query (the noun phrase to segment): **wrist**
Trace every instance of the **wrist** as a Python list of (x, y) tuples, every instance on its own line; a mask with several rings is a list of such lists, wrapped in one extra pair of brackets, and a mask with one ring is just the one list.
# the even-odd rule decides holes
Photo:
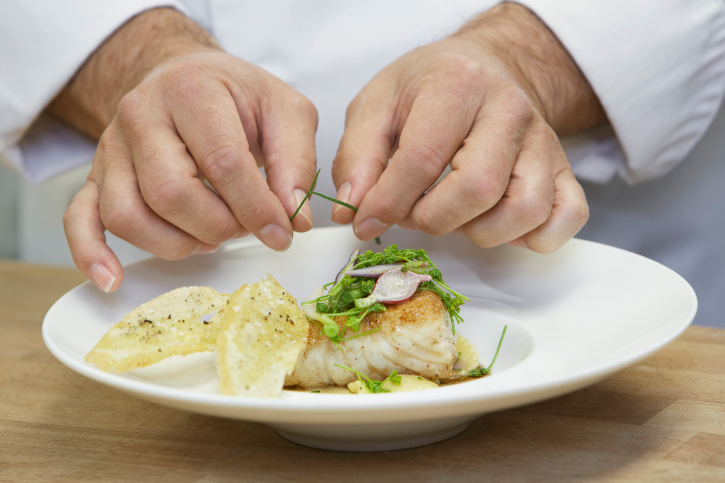
[(474, 45), (486, 55), (495, 57), (504, 67), (506, 71), (525, 93), (547, 123), (561, 136), (592, 128), (606, 121), (606, 115), (596, 95), (588, 81), (557, 37), (537, 16), (524, 6), (512, 3), (504, 3), (475, 17), (452, 37), (464, 40)]
[(166, 7), (143, 12), (123, 25), (94, 52), (47, 108), (48, 112), (73, 126), (82, 132), (94, 138), (98, 138), (114, 117), (119, 101), (159, 66), (180, 57), (201, 52), (218, 52), (222, 50), (210, 35), (194, 22), (175, 10)]

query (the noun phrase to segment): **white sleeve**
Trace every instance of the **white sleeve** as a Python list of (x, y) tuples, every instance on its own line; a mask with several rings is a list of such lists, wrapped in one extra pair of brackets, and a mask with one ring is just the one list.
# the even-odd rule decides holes
[[(78, 69), (97, 47), (119, 27), (132, 17), (148, 9), (163, 6), (170, 6), (185, 11), (176, 0), (77, 0), (60, 2), (56, 0), (1, 0), (0, 7), (0, 74), (0, 158), (33, 181), (40, 181), (26, 167), (18, 143), (45, 107), (72, 77)], [(61, 171), (72, 166), (58, 166), (51, 171)], [(42, 179), (48, 175), (39, 175)]]
[(607, 114), (612, 126), (562, 140), (575, 172), (580, 178), (603, 183), (618, 174), (631, 184), (662, 176), (681, 162), (705, 132), (718, 110), (725, 90), (725, 6), (722, 0), (600, 0), (579, 1), (557, 0), (515, 0), (535, 12), (560, 39), (593, 87)]

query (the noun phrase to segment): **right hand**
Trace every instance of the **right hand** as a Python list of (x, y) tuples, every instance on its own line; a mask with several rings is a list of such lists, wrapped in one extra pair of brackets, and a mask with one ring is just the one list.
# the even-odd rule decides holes
[[(260, 68), (220, 51), (209, 51), (180, 56), (156, 68), (122, 98), (112, 120), (101, 136), (87, 182), (71, 202), (63, 221), (70, 249), (76, 265), (101, 289), (107, 292), (117, 289), (122, 281), (121, 263), (105, 242), (105, 230), (146, 251), (166, 259), (180, 259), (193, 254), (214, 251), (223, 241), (252, 233), (270, 248), (283, 251), (290, 245), (293, 231), (308, 231), (312, 226), (311, 211), (307, 203), (292, 224), (289, 219), (313, 181), (316, 163), (314, 139), (318, 115), (311, 102), (282, 81)], [(258, 166), (264, 166), (267, 179), (260, 173)]]

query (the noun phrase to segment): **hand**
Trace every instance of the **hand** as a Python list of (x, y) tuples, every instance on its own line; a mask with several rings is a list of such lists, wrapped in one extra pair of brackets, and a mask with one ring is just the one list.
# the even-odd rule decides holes
[[(108, 126), (102, 133), (87, 182), (71, 203), (64, 217), (66, 235), (76, 265), (104, 291), (113, 291), (120, 285), (122, 274), (121, 264), (105, 242), (105, 229), (142, 249), (166, 259), (179, 259), (193, 254), (214, 251), (222, 241), (254, 233), (263, 243), (276, 250), (284, 250), (291, 244), (293, 230), (305, 231), (313, 227), (308, 203), (292, 223), (288, 220), (311, 185), (315, 172), (314, 136), (317, 122), (316, 110), (309, 101), (283, 82), (262, 69), (222, 52), (212, 44), (203, 47), (193, 42), (191, 47), (166, 56), (122, 97)], [(267, 179), (259, 172), (258, 166), (264, 166)]]
[[(564, 134), (591, 127), (604, 120), (604, 113), (594, 93), (561, 44), (531, 12), (521, 6), (504, 4), (474, 19), (456, 35), (408, 53), (381, 71), (359, 94), (348, 107), (345, 130), (333, 167), (333, 178), (338, 188), (337, 198), (359, 207), (357, 213), (335, 205), (332, 220), (343, 224), (352, 221), (357, 236), (365, 241), (378, 236), (394, 224), (436, 235), (456, 230), (484, 248), (507, 243), (546, 253), (557, 249), (577, 233), (589, 217), (584, 192), (574, 177), (555, 131)], [(435, 184), (449, 164), (452, 172)]]

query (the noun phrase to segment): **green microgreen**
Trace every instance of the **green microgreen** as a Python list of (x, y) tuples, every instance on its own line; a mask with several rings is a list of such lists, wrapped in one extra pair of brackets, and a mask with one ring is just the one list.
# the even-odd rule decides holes
[(460, 315), (460, 308), (469, 298), (451, 289), (444, 281), (441, 272), (435, 265), (424, 250), (406, 249), (398, 249), (397, 245), (392, 245), (382, 251), (377, 253), (370, 251), (365, 252), (358, 257), (357, 263), (353, 268), (355, 269), (402, 262), (406, 263), (400, 270), (404, 271), (409, 270), (422, 274), (429, 274), (433, 280), (428, 282), (422, 282), (419, 286), (418, 290), (426, 289), (435, 292), (442, 300), (452, 320), (452, 329), (455, 334), (455, 323), (462, 323), (463, 319)]
[(507, 328), (507, 325), (505, 325), (501, 337), (499, 341), (498, 346), (493, 359), (491, 363), (487, 368), (483, 368), (483, 367), (471, 370), (468, 374), (461, 379), (462, 381), (469, 377), (481, 377), (490, 374), (490, 371), (495, 362), (502, 344)]
[[(371, 333), (372, 331), (346, 338), (342, 337), (348, 328), (355, 334), (360, 329), (362, 320), (372, 312), (383, 312), (387, 310), (385, 305), (368, 297), (374, 290), (375, 280), (365, 277), (345, 275), (337, 282), (331, 282), (323, 286), (329, 290), (322, 296), (303, 302), (303, 304), (314, 304), (316, 313), (315, 321), (325, 335), (340, 349), (340, 342)], [(380, 252), (366, 251), (348, 263), (343, 270), (367, 268), (378, 265), (403, 263), (402, 271), (408, 270), (423, 274), (429, 274), (433, 280), (419, 284), (418, 290), (430, 290), (438, 294), (445, 306), (452, 321), (452, 329), (455, 334), (455, 323), (464, 322), (459, 312), (461, 305), (470, 299), (451, 289), (444, 281), (441, 274), (424, 250), (398, 249), (397, 245), (392, 245)], [(340, 326), (333, 318), (340, 316), (346, 317), (344, 326)]]
[(386, 393), (391, 391), (382, 387), (384, 384), (389, 381), (394, 384), (400, 385), (402, 380), (397, 371), (393, 371), (387, 378), (382, 381), (373, 380), (358, 371), (338, 364), (334, 364), (335, 366), (355, 373), (358, 379), (370, 393)]

